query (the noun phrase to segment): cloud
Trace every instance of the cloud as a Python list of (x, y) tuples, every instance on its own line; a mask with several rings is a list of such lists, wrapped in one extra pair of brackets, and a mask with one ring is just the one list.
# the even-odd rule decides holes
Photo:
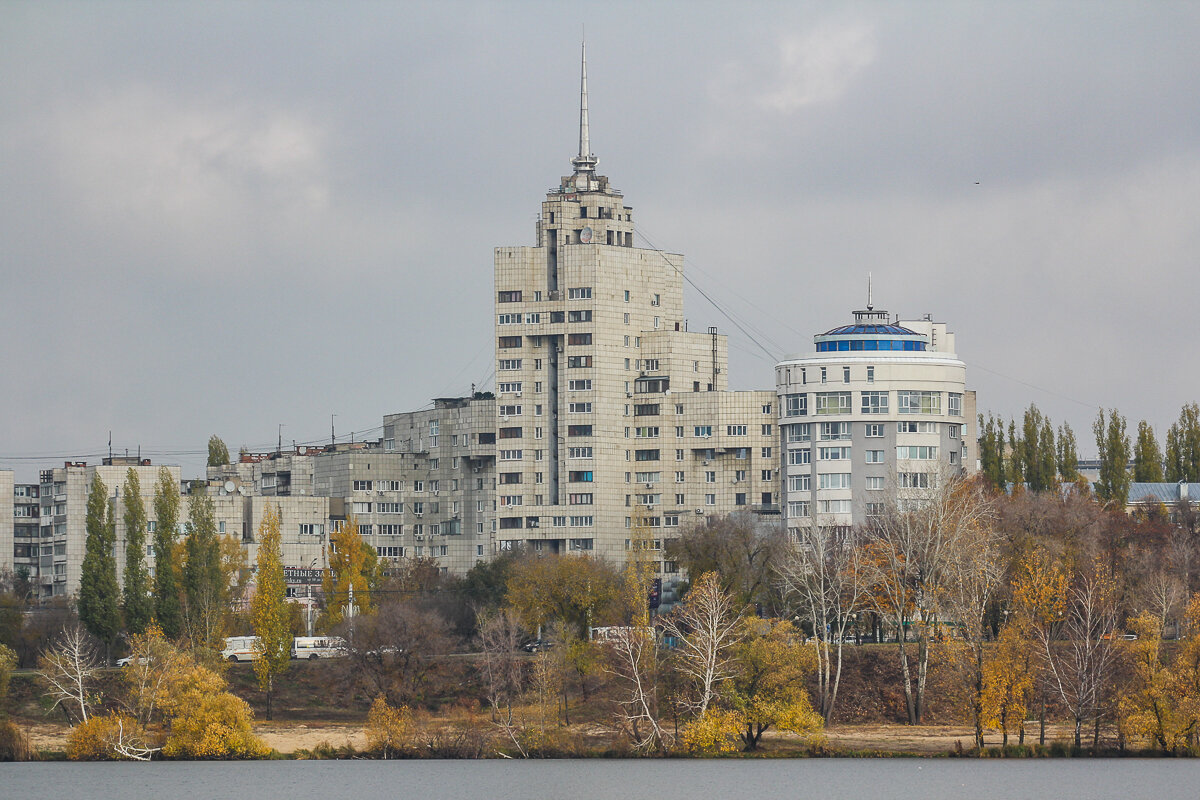
[(875, 61), (876, 53), (875, 33), (873, 26), (861, 22), (851, 23), (824, 22), (810, 31), (785, 35), (778, 44), (776, 75), (763, 91), (757, 93), (756, 100), (760, 106), (782, 113), (791, 113), (805, 106), (834, 101), (843, 95), (858, 75)]

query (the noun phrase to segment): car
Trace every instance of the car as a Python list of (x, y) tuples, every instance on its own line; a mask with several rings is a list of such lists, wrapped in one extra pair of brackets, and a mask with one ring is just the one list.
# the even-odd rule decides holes
[[(118, 667), (124, 667), (130, 664), (133, 660), (132, 656), (128, 656), (117, 660), (115, 665)], [(138, 665), (145, 665), (150, 662), (147, 658), (142, 657), (138, 659)]]
[(554, 643), (547, 640), (538, 639), (528, 642), (522, 646), (526, 652), (535, 653), (544, 650), (548, 650), (554, 647)]

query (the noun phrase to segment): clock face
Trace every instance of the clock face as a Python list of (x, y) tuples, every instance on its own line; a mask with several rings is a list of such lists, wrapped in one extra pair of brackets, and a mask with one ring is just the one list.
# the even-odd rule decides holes
[(580, 239), (581, 243), (590, 243), (592, 239), (593, 232), (590, 226), (588, 227), (584, 227), (580, 233)]

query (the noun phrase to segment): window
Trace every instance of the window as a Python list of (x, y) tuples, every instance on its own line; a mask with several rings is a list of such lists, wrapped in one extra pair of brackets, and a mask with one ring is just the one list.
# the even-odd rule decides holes
[(826, 490), (847, 489), (851, 489), (851, 473), (823, 473), (819, 475), (819, 489)]
[(368, 480), (354, 480), (352, 484), (353, 491), (372, 491), (372, 481)]
[(960, 431), (962, 426), (956, 425), (949, 425), (948, 428), (948, 434), (949, 438), (954, 439), (958, 439), (960, 435)]
[(512, 416), (518, 416), (522, 414), (522, 405), (499, 405), (498, 410), (499, 416), (503, 417)]
[(801, 423), (797, 424), (784, 425), (786, 440), (789, 443), (811, 441), (810, 423)]
[(716, 471), (705, 471), (705, 482), (710, 483), (716, 483)]
[(770, 424), (762, 424), (761, 427), (761, 435), (766, 436), (772, 435), (773, 426)]
[(522, 427), (503, 427), (498, 429), (498, 439), (505, 439), (522, 438)]
[(635, 477), (637, 483), (653, 483), (660, 482), (661, 478), (661, 472), (637, 472)]
[(727, 428), (727, 436), (743, 436), (747, 435), (747, 425), (729, 425)]
[(522, 391), (522, 382), (502, 382), (497, 384), (497, 391), (502, 394), (507, 393), (518, 393)]
[(585, 391), (593, 389), (592, 379), (572, 379), (568, 381), (568, 389), (571, 391)]
[(498, 314), (498, 325), (515, 324), (521, 324), (523, 320), (522, 315), (518, 313), (512, 314)]
[(811, 463), (811, 449), (806, 448), (802, 449), (788, 450), (788, 465), (806, 465)]
[(573, 459), (589, 459), (593, 458), (593, 448), (589, 446), (590, 447), (572, 447), (568, 448), (568, 458)]
[(636, 494), (636, 502), (641, 505), (651, 506), (660, 505), (661, 503), (661, 494), (655, 493), (650, 494)]
[(866, 517), (872, 519), (879, 518), (884, 515), (885, 504), (880, 502), (868, 502), (866, 505)]
[(498, 302), (502, 303), (515, 302), (520, 302), (522, 299), (522, 292), (518, 290), (516, 291), (498, 291)]
[(875, 371), (874, 366), (868, 366), (866, 370), (866, 379), (868, 384), (874, 383)]
[(819, 455), (821, 460), (848, 460), (851, 456), (851, 447), (821, 447)]
[(567, 335), (567, 345), (592, 345), (592, 333), (572, 333)]
[(593, 493), (572, 493), (568, 495), (568, 505), (593, 505)]
[(850, 367), (846, 366), (847, 367), (843, 367), (843, 383), (850, 383)]
[(884, 425), (877, 423), (870, 423), (865, 426), (865, 435), (869, 438), (880, 438), (884, 436)]
[(850, 500), (820, 500), (819, 505), (820, 513), (827, 514), (850, 514), (852, 508)]
[(523, 451), (519, 449), (513, 450), (499, 450), (499, 460), (520, 460), (522, 457)]
[(633, 408), (634, 416), (660, 415), (661, 404), (656, 403), (651, 404), (636, 404)]
[(827, 367), (820, 367), (820, 383), (823, 384), (827, 383)]
[(865, 459), (866, 463), (884, 463), (884, 455), (885, 451), (881, 450), (867, 450), (865, 453)]
[(936, 481), (933, 475), (929, 473), (909, 472), (903, 472), (899, 474), (899, 483), (902, 488), (912, 488), (927, 489), (936, 485)]
[(707, 425), (705, 426), (694, 426), (694, 436), (701, 438), (710, 438), (712, 435), (712, 425)]
[[(525, 324), (540, 324), (540, 313), (527, 313), (525, 316)], [(535, 346), (540, 346), (540, 337), (535, 337)]]
[(635, 438), (658, 438), (660, 434), (660, 428), (657, 426), (645, 426), (635, 428)]
[(772, 404), (768, 403), (769, 404), (763, 404), (761, 408), (763, 414), (768, 414), (768, 415), (772, 413)]
[(880, 491), (884, 489), (884, 478), (880, 476), (873, 476), (865, 478), (865, 489), (873, 491)]
[(948, 393), (948, 414), (952, 416), (962, 416), (962, 394), (958, 393)]
[(370, 514), (372, 504), (368, 502), (354, 502), (352, 505), (353, 513), (358, 514)]
[(819, 438), (822, 441), (851, 440), (850, 423), (837, 423), (824, 422), (820, 423)]
[(903, 433), (937, 433), (939, 430), (939, 423), (933, 422), (919, 422), (903, 421), (898, 423), (898, 432)]
[(317, 523), (301, 523), (299, 526), (299, 533), (302, 535), (314, 535), (319, 536), (324, 533), (324, 525)]
[(501, 336), (498, 340), (498, 347), (502, 349), (511, 348), (518, 348), (522, 346), (522, 336)]
[(816, 404), (815, 411), (816, 415), (851, 414), (851, 392), (824, 392), (816, 394)]
[(716, 504), (716, 494), (705, 494), (705, 505), (712, 506)]
[(941, 393), (925, 391), (898, 391), (898, 410), (900, 414), (941, 414)]
[(592, 299), (592, 291), (591, 287), (576, 287), (574, 288), (568, 288), (568, 299)]
[(686, 473), (683, 471), (676, 471), (674, 474), (676, 483), (682, 483), (686, 482)]
[(769, 469), (760, 471), (760, 479), (763, 481), (771, 481), (773, 478), (773, 470)]
[(811, 476), (806, 474), (804, 475), (797, 475), (789, 476), (788, 481), (788, 487), (789, 491), (811, 491)]
[(523, 496), (517, 495), (501, 495), (499, 499), (499, 506), (501, 507), (518, 506), (523, 505)]
[(888, 413), (888, 392), (882, 391), (865, 391), (861, 393), (861, 408), (863, 414), (884, 414)]
[(593, 527), (593, 516), (571, 516), (569, 519), (569, 527)]
[(785, 416), (807, 416), (807, 394), (790, 394), (785, 397)]
[(592, 366), (592, 355), (586, 355), (584, 356), (567, 356), (567, 368), (586, 368)]
[(937, 446), (897, 446), (897, 459), (920, 460), (936, 460), (938, 451)]
[(568, 437), (585, 436), (589, 436), (593, 435), (593, 425), (568, 425)]
[(809, 501), (793, 501), (788, 503), (788, 514), (789, 518), (806, 518), (810, 516), (810, 505)]
[(569, 413), (592, 413), (592, 402), (573, 402), (569, 404), (568, 409)]
[(504, 472), (499, 474), (499, 483), (503, 485), (520, 484), (522, 483), (522, 472)]
[(675, 449), (675, 461), (684, 461), (684, 449)]
[(635, 461), (656, 461), (660, 460), (660, 450), (656, 449), (640, 449), (635, 451)]
[(497, 368), (501, 371), (518, 370), (522, 369), (522, 359), (499, 359)]

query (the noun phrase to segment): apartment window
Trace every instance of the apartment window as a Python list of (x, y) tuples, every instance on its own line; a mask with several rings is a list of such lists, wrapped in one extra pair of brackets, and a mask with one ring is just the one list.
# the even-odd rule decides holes
[(851, 458), (851, 447), (820, 447), (819, 454), (821, 460), (847, 460)]
[(865, 426), (865, 435), (869, 438), (880, 438), (884, 436), (884, 424), (872, 423)]
[(948, 393), (948, 414), (952, 416), (962, 416), (962, 394), (958, 393)]
[(747, 478), (747, 470), (736, 470), (734, 477), (735, 482), (745, 481)]
[[(527, 313), (525, 316), (525, 324), (540, 324), (540, 313)], [(541, 346), (540, 336), (534, 337), (535, 341), (535, 346)]]
[(791, 417), (796, 416), (807, 416), (807, 394), (790, 394), (785, 397), (786, 405), (785, 416)]
[(623, 323), (627, 325), (630, 324), (630, 314), (628, 313), (624, 313), (623, 316)]
[(851, 392), (824, 392), (816, 394), (816, 404), (815, 411), (816, 415), (826, 415), (847, 414), (851, 413)]
[(589, 308), (584, 310), (575, 310), (567, 313), (567, 322), (574, 323), (591, 322), (593, 318), (593, 312)]
[(591, 287), (575, 287), (573, 288), (568, 288), (568, 299), (574, 300), (577, 299), (592, 299), (592, 291)]
[(811, 449), (806, 448), (802, 449), (788, 450), (788, 465), (806, 465), (811, 463)]
[(727, 425), (727, 436), (743, 436), (747, 435), (747, 425)]
[(762, 405), (762, 413), (768, 415), (772, 413), (772, 404), (769, 403)]
[(783, 425), (787, 443), (804, 442), (811, 441), (811, 431), (809, 423)]
[(498, 325), (517, 324), (521, 324), (523, 320), (522, 314), (517, 313), (510, 314), (498, 314)]
[(657, 403), (651, 404), (636, 404), (633, 408), (634, 416), (660, 415), (661, 404)]
[(803, 475), (797, 475), (789, 476), (788, 481), (788, 487), (789, 491), (811, 491), (811, 475), (805, 474)]
[(366, 514), (370, 513), (372, 504), (368, 502), (356, 502), (352, 504), (353, 513), (358, 514)]
[(498, 340), (498, 347), (502, 349), (513, 348), (518, 348), (522, 346), (522, 336), (501, 336)]
[(644, 426), (635, 428), (635, 438), (658, 438), (660, 434), (660, 428), (657, 426)]
[(497, 392), (501, 394), (510, 393), (517, 393), (522, 391), (522, 382), (501, 382), (497, 384)]
[(522, 414), (522, 405), (500, 405), (498, 408), (499, 417), (518, 416)]
[(850, 500), (820, 500), (819, 505), (820, 513), (827, 514), (847, 514), (851, 513), (852, 507)]
[(686, 482), (686, 473), (683, 471), (676, 471), (674, 474), (676, 483), (682, 483)]
[(898, 410), (900, 414), (941, 414), (941, 393), (925, 391), (898, 391)]
[(760, 470), (760, 479), (763, 481), (768, 481), (772, 480), (773, 476), (773, 470), (768, 469), (766, 470)]
[(593, 505), (593, 493), (572, 493), (568, 495), (568, 505)]
[(301, 523), (299, 526), (299, 531), (300, 535), (323, 535), (324, 531), (324, 525), (319, 523)]
[(762, 447), (761, 450), (761, 458), (768, 459), (772, 457), (773, 447)]
[(827, 367), (820, 367), (820, 384), (827, 384)]
[(503, 427), (498, 429), (498, 439), (507, 439), (522, 438), (522, 427)]
[(523, 496), (517, 495), (502, 495), (499, 499), (499, 503), (500, 507), (507, 507), (523, 505)]
[(851, 435), (850, 424), (838, 422), (820, 422), (819, 437), (821, 441), (851, 440)]
[(865, 453), (865, 463), (884, 463), (884, 459), (885, 451), (881, 450), (867, 450)]
[(523, 456), (523, 451), (519, 449), (512, 449), (508, 450), (499, 450), (499, 460), (520, 460)]
[(933, 422), (924, 422), (902, 421), (898, 423), (898, 432), (903, 433), (937, 433), (939, 430), (939, 423)]
[(961, 426), (957, 425), (949, 425), (948, 428), (948, 434), (949, 438), (954, 439), (958, 439), (960, 435)]
[(710, 483), (716, 483), (716, 471), (705, 471), (705, 482)]
[(685, 456), (684, 455), (684, 449), (675, 449), (675, 461), (683, 461)]
[(712, 435), (712, 425), (706, 425), (704, 426), (694, 426), (694, 436), (701, 438), (710, 438)]
[(352, 484), (353, 491), (372, 491), (372, 481), (368, 480), (354, 480)]
[(562, 311), (552, 311), (549, 315), (549, 320), (551, 324), (558, 323), (563, 323), (565, 320), (565, 313)]
[(914, 445), (910, 446), (897, 446), (897, 458), (903, 460), (936, 460), (938, 456), (938, 447), (921, 445), (919, 446)]
[(569, 413), (592, 413), (592, 402), (570, 402), (568, 408)]
[(640, 449), (635, 451), (635, 461), (656, 461), (660, 460), (660, 450), (656, 449)]
[(868, 366), (866, 369), (866, 377), (867, 383), (874, 383), (875, 371), (874, 366)]
[(624, 290), (624, 301), (629, 303), (631, 298), (631, 294), (630, 290)]
[(872, 491), (880, 491), (884, 489), (884, 478), (880, 476), (865, 477), (865, 489)]
[(522, 359), (498, 359), (498, 370), (502, 371), (519, 370), (522, 368)]
[(568, 381), (568, 389), (571, 391), (584, 391), (593, 389), (592, 379), (572, 379)]
[(568, 356), (567, 361), (567, 368), (586, 368), (592, 366), (592, 355), (586, 355), (584, 356)]
[(903, 472), (898, 475), (901, 488), (909, 488), (928, 489), (937, 484), (933, 475), (929, 473), (917, 472)]
[(866, 505), (866, 517), (870, 519), (876, 519), (882, 517), (885, 511), (885, 504), (881, 502), (868, 502)]
[(826, 490), (851, 489), (851, 473), (823, 473), (819, 475), (819, 489)]
[(766, 436), (772, 435), (772, 424), (762, 424), (761, 427), (761, 435)]
[(685, 428), (682, 426), (675, 426), (675, 436), (678, 438), (683, 438), (685, 434)]
[(846, 366), (847, 367), (843, 367), (843, 383), (850, 383), (850, 367)]
[(861, 409), (863, 414), (884, 414), (888, 413), (888, 392), (884, 391), (865, 391), (861, 393)]
[(516, 291), (498, 291), (498, 303), (520, 302), (522, 299), (522, 292), (518, 290)]
[(589, 459), (593, 458), (593, 448), (589, 446), (590, 447), (574, 447), (568, 448), (568, 458), (573, 459)]
[(710, 506), (714, 506), (716, 503), (716, 494), (705, 494), (705, 505)]
[(568, 428), (568, 437), (585, 436), (589, 436), (593, 435), (593, 425), (570, 425)]
[(806, 518), (810, 516), (810, 501), (793, 501), (788, 503), (788, 518)]
[(403, 504), (395, 502), (382, 502), (377, 504), (376, 508), (376, 512), (382, 514), (398, 514), (403, 512)]

